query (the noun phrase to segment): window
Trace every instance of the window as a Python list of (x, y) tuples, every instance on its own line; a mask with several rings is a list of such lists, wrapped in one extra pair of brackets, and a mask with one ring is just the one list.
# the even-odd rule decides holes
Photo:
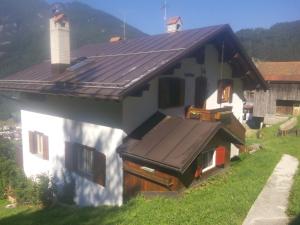
[(233, 81), (229, 79), (218, 80), (218, 100), (217, 100), (219, 104), (221, 103), (232, 102), (233, 88)]
[(94, 151), (91, 149), (84, 146), (82, 146), (82, 147), (78, 149), (77, 162), (78, 167), (78, 171), (86, 176), (92, 176), (93, 170), (93, 156)]
[(106, 158), (104, 154), (98, 151), (94, 148), (82, 145), (77, 143), (65, 142), (65, 165), (67, 169), (76, 173), (79, 175), (88, 179), (105, 187), (106, 171)]
[(201, 171), (205, 172), (215, 167), (215, 152), (216, 151), (213, 150), (209, 151), (202, 153), (202, 166), (203, 170)]
[(29, 149), (32, 154), (37, 154), (35, 155), (39, 156), (45, 160), (49, 160), (49, 152), (48, 147), (49, 149), (48, 142), (48, 136), (44, 135), (43, 133), (37, 132), (29, 131)]
[(165, 77), (167, 78), (163, 78), (159, 79), (159, 108), (163, 108), (162, 109), (166, 108), (183, 106), (184, 105), (185, 91), (185, 80), (181, 78), (173, 78)]

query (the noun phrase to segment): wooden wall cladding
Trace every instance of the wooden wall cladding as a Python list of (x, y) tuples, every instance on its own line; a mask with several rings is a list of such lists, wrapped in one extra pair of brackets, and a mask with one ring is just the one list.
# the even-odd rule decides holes
[(161, 192), (176, 191), (180, 189), (182, 185), (178, 178), (172, 175), (156, 170), (155, 168), (153, 172), (147, 171), (141, 168), (142, 165), (132, 162), (124, 160), (123, 164), (124, 170), (124, 195), (125, 199), (135, 195), (140, 192)]

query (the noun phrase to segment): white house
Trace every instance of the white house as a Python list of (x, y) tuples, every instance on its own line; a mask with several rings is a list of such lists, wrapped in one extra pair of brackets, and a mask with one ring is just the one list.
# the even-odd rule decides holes
[[(124, 140), (153, 115), (158, 112), (173, 118), (180, 118), (183, 124), (189, 123), (185, 116), (190, 105), (207, 111), (231, 106), (234, 116), (241, 121), (243, 112), (243, 90), (255, 87), (259, 84), (265, 87), (264, 80), (242, 48), (231, 28), (227, 25), (221, 25), (169, 33), (110, 43), (88, 45), (70, 53), (69, 40), (69, 23), (63, 15), (58, 13), (50, 19), (51, 35), (51, 59), (0, 80), (0, 90), (20, 93), (19, 102), (21, 110), (24, 170), (29, 177), (44, 173), (61, 177), (66, 170), (71, 170), (76, 181), (76, 203), (83, 206), (90, 205), (119, 205), (123, 204), (124, 170), (123, 160), (117, 150)], [(216, 155), (214, 151), (206, 154), (206, 166), (202, 166), (203, 172), (217, 165), (214, 162)], [(148, 160), (143, 169), (148, 173), (154, 172)], [(198, 140), (210, 137), (214, 138), (215, 132), (207, 133), (207, 136), (199, 134)], [(196, 153), (191, 160), (199, 156), (200, 143), (193, 139), (193, 144), (197, 142)], [(218, 125), (211, 129), (216, 132), (221, 129)], [(201, 128), (202, 124), (198, 120), (196, 126)], [(220, 136), (227, 137), (227, 131)], [(234, 142), (229, 137), (226, 142)], [(159, 129), (164, 129), (161, 124)]]

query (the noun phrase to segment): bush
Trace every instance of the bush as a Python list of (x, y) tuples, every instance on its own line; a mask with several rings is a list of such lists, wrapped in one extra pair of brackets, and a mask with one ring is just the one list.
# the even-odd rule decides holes
[(23, 171), (17, 166), (15, 158), (15, 149), (13, 143), (6, 140), (0, 139), (0, 199), (5, 199), (9, 196), (15, 198), (18, 204), (26, 204), (41, 205), (45, 207), (49, 207), (53, 205), (58, 201), (68, 204), (74, 204), (75, 186), (75, 182), (71, 175), (64, 174), (63, 178), (63, 182), (60, 186), (59, 192), (56, 183), (56, 179), (53, 177), (50, 178), (47, 174), (37, 176), (34, 181), (31, 179), (27, 178)]
[(15, 147), (13, 143), (9, 141), (4, 139), (0, 139), (0, 199), (5, 199), (10, 196), (16, 199), (17, 203), (22, 204), (41, 204), (46, 207), (51, 206), (55, 201), (55, 185), (51, 185), (51, 181), (47, 175), (41, 175), (37, 177), (36, 181), (31, 181), (33, 180), (27, 178), (22, 170), (17, 166), (15, 158)]

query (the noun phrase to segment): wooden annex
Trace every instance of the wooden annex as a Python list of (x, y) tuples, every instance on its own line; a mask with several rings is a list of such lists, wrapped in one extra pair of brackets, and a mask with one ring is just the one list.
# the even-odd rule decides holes
[(269, 90), (266, 91), (262, 90), (256, 90), (254, 95), (253, 110), (253, 116), (258, 117), (264, 117), (268, 114), (300, 115), (300, 62), (258, 62), (257, 64), (258, 68), (266, 80), (269, 84)]
[[(238, 146), (244, 144), (244, 135), (245, 131), (243, 127), (239, 127), (240, 123), (232, 119), (230, 108), (215, 110), (208, 110), (198, 109), (191, 107), (187, 113), (187, 119), (165, 116), (160, 113), (156, 114), (136, 130), (119, 149), (123, 159), (124, 181), (124, 197), (126, 199), (140, 192), (154, 193), (171, 192), (176, 193), (188, 187), (194, 182), (229, 165), (230, 161), (230, 143), (234, 143)], [(207, 160), (211, 157), (212, 163), (210, 160), (211, 165), (207, 167)], [(171, 131), (176, 130), (176, 132)]]

